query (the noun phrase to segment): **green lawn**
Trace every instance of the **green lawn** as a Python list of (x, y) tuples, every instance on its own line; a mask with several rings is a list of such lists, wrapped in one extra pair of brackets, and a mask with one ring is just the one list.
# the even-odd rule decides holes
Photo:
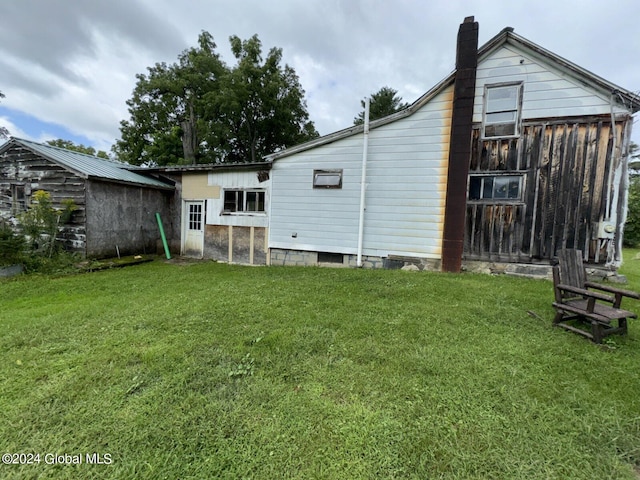
[[(40, 454), (40, 464), (0, 466), (0, 478), (335, 479), (439, 478), (536, 479), (638, 479), (634, 466), (640, 465), (640, 321), (631, 322), (629, 337), (610, 337), (602, 348), (574, 334), (552, 328), (551, 282), (501, 276), (367, 270), (232, 266), (210, 262), (180, 265), (158, 261), (138, 266), (57, 278), (36, 275), (0, 282), (0, 453)], [(640, 262), (629, 249), (624, 270), (630, 281), (628, 288), (640, 290)], [(98, 453), (107, 464), (88, 464)], [(626, 306), (640, 311), (640, 303), (631, 301)], [(60, 463), (79, 459), (82, 465)]]

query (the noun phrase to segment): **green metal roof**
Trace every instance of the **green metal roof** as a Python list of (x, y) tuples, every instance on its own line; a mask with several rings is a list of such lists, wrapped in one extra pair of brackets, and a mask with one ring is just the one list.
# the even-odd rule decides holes
[[(105, 159), (57, 147), (13, 137), (0, 148), (0, 154), (15, 145), (19, 145), (75, 173), (84, 178), (100, 179), (118, 182), (165, 189), (173, 189), (173, 187), (161, 181), (129, 170), (132, 166), (115, 160)], [(139, 173), (142, 169), (137, 169)]]

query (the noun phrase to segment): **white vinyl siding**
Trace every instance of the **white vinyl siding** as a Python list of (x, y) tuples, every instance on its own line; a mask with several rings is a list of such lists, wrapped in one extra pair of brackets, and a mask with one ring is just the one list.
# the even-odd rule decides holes
[[(371, 130), (369, 137), (363, 254), (379, 256), (400, 255), (428, 258), (440, 258), (451, 116), (452, 87), (448, 87), (414, 114)], [(353, 254), (357, 252), (363, 137), (362, 133), (289, 156), (275, 160), (272, 171), (272, 187), (269, 246), (275, 248)], [(314, 170), (342, 170), (342, 189), (314, 189), (311, 181)]]
[[(220, 193), (219, 198), (207, 198), (206, 224), (213, 225), (248, 226), (268, 227), (269, 223), (267, 214), (268, 210), (270, 181), (259, 182), (256, 171), (239, 171), (217, 172), (213, 171), (208, 174), (208, 185), (219, 187)], [(264, 211), (234, 213), (224, 212), (225, 191), (243, 191), (245, 196), (247, 192), (264, 192)], [(242, 201), (246, 209), (247, 199), (246, 196)]]
[(610, 114), (610, 99), (600, 95), (557, 67), (551, 66), (531, 52), (521, 52), (512, 45), (506, 44), (478, 62), (473, 122), (482, 123), (485, 85), (505, 83), (523, 82), (522, 120), (532, 119), (564, 117), (584, 115)]

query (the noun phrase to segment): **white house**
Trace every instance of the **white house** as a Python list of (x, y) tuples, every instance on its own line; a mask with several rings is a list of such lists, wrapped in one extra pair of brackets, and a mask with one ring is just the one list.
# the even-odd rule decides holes
[(427, 268), (458, 271), (463, 261), (479, 260), (511, 263), (548, 264), (560, 247), (580, 248), (590, 263), (616, 265), (620, 259), (622, 232), (626, 214), (626, 160), (633, 114), (640, 109), (639, 97), (540, 47), (506, 28), (478, 50), (477, 41), (478, 24), (469, 16), (459, 29), (456, 70), (405, 110), (363, 126), (355, 126), (268, 156), (272, 166), (268, 247), (271, 264), (333, 264), (393, 267), (411, 263)]

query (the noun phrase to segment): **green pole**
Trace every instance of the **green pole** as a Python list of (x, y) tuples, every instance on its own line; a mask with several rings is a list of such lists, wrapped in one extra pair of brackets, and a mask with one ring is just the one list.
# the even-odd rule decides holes
[(167, 259), (171, 259), (171, 257), (164, 230), (163, 227), (162, 221), (160, 217), (160, 213), (156, 213), (156, 217), (160, 232), (164, 248), (165, 254)]

